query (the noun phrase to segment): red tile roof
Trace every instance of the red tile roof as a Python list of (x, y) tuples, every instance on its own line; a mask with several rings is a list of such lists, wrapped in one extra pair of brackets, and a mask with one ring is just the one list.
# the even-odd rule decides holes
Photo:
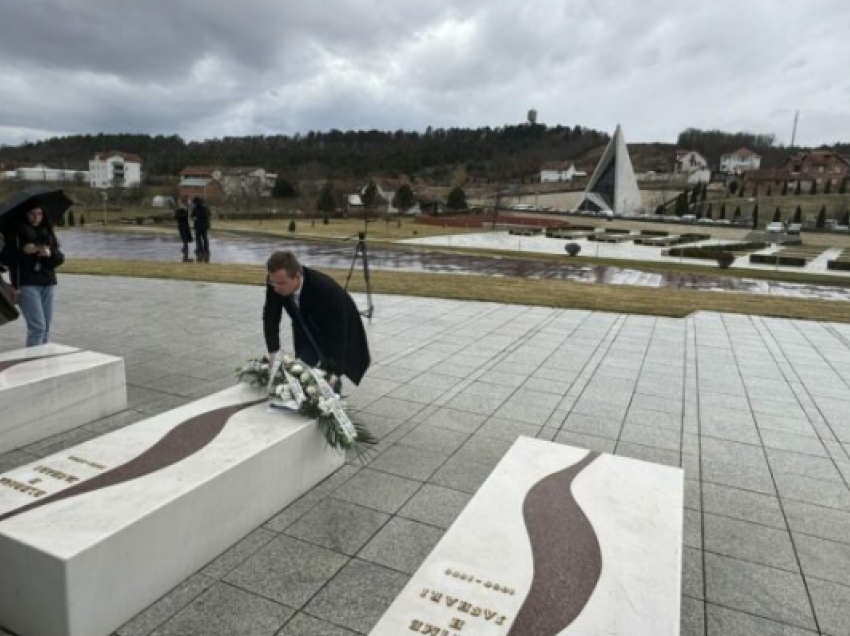
[(101, 160), (105, 160), (112, 157), (117, 156), (122, 157), (125, 161), (138, 163), (142, 163), (141, 157), (135, 154), (131, 153), (127, 153), (119, 151), (108, 151), (110, 152), (98, 153), (96, 155), (96, 159)]

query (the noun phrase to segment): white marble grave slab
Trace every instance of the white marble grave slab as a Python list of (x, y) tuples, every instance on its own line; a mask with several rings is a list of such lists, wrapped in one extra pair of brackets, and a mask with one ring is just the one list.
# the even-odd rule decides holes
[(293, 413), (269, 412), (264, 394), (242, 384), (0, 475), (0, 625), (20, 636), (106, 636), (343, 464), (344, 456), (327, 445), (315, 422)]
[(48, 344), (0, 354), (0, 453), (15, 449), (126, 409), (127, 399), (123, 359), (117, 357), (55, 344)]
[(679, 633), (683, 526), (683, 475), (682, 470), (524, 437), (519, 438), (372, 631), (370, 636), (396, 636), (419, 633), (440, 636), (669, 636)]

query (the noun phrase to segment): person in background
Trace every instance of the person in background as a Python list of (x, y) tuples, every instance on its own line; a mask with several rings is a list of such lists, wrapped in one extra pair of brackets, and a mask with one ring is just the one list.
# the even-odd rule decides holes
[(191, 213), (191, 217), (194, 223), (194, 227), (196, 244), (196, 253), (201, 254), (209, 254), (209, 249), (208, 232), (210, 228), (210, 211), (206, 206), (201, 198), (196, 196), (192, 199), (193, 207)]
[[(284, 309), (291, 319), (295, 356), (310, 367), (322, 363), (322, 368), (345, 375), (358, 386), (371, 362), (366, 334), (359, 311), (350, 295), (328, 275), (301, 265), (293, 253), (286, 251), (272, 253), (267, 262), (268, 274), (263, 319), (264, 332), (269, 358), (273, 362), (280, 349), (279, 329)], [(342, 385), (338, 383), (334, 388), (338, 394)]]
[(189, 250), (189, 244), (193, 242), (193, 238), (189, 221), (189, 211), (183, 206), (181, 200), (174, 212), (174, 217), (177, 223), (178, 231), (180, 238), (183, 243), (182, 250), (185, 256)]
[(26, 347), (32, 347), (47, 343), (49, 338), (57, 279), (55, 270), (63, 264), (65, 260), (49, 219), (36, 203), (25, 215), (7, 238), (6, 263), (9, 267), (12, 285), (17, 289), (19, 306), (27, 325)]
[[(18, 294), (16, 289), (4, 279), (4, 274), (7, 269), (0, 264), (0, 326), (15, 319), (18, 317), (18, 312), (15, 306), (18, 301)], [(0, 234), (0, 254), (2, 254), (5, 244), (5, 240), (1, 232)]]

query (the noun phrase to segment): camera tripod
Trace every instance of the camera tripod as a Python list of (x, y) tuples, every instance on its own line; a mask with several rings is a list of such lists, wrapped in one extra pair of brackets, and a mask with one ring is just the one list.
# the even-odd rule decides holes
[[(363, 267), (367, 298), (367, 309), (364, 311), (360, 311), (360, 314), (370, 320), (374, 312), (374, 308), (371, 289), (368, 255), (365, 232), (358, 232), (357, 237), (358, 239), (355, 251), (344, 287), (347, 291), (358, 257), (362, 257)], [(354, 237), (350, 237), (344, 240), (349, 240)]]

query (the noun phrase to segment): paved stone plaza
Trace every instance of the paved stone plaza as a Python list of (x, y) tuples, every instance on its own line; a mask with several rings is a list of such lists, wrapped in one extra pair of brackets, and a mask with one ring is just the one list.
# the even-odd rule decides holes
[[(122, 636), (334, 636), (366, 634), (519, 434), (685, 468), (686, 480), (682, 634), (720, 636), (850, 634), (850, 326), (704, 313), (683, 320), (469, 302), (378, 296), (369, 332), (374, 364), (361, 388), (347, 387), (352, 413), (383, 439), (368, 467), (352, 462), (273, 518), (116, 632)], [(232, 385), (234, 369), (248, 356), (264, 353), (260, 317), (263, 287), (70, 276), (61, 276), (52, 341), (121, 356), (126, 362), (130, 410), (0, 457), (1, 472)], [(0, 329), (0, 350), (19, 349), (25, 338), (21, 321)]]

